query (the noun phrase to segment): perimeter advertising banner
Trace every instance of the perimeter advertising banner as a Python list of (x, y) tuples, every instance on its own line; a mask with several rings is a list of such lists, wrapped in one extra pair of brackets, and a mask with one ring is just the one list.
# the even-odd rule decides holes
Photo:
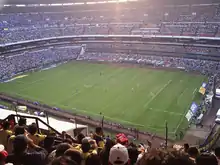
[(203, 96), (205, 94), (207, 85), (205, 82), (203, 82), (201, 88), (200, 86), (199, 93), (201, 93)]
[(185, 116), (188, 121), (189, 123), (190, 121), (197, 111), (198, 109), (198, 105), (194, 102), (193, 102), (190, 107), (190, 109), (186, 115), (187, 116)]

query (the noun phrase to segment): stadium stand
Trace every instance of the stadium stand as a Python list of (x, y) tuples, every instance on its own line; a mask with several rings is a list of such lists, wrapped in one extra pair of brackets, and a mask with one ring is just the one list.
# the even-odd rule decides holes
[[(0, 133), (0, 165), (12, 164), (19, 165), (131, 165), (220, 165), (220, 148), (215, 148), (215, 153), (211, 153), (214, 142), (219, 138), (219, 130), (211, 134), (200, 147), (189, 146), (187, 143), (183, 145), (171, 144), (167, 146), (162, 143), (160, 147), (154, 148), (149, 138), (147, 143), (134, 143), (126, 133), (135, 133), (135, 130), (125, 128), (117, 123), (103, 123), (104, 126), (114, 127), (119, 130), (124, 130), (112, 138), (105, 134), (104, 127), (96, 126), (95, 130), (89, 135), (88, 131), (75, 134), (73, 132), (74, 128), (73, 123), (50, 117), (39, 117), (40, 111), (34, 111), (30, 114), (7, 110), (3, 107), (0, 111), (1, 128)], [(93, 11), (87, 7), (75, 11), (67, 6), (41, 6), (35, 1), (31, 2), (33, 6), (26, 6), (22, 12), (16, 13), (17, 7), (15, 3), (26, 4), (24, 0), (15, 1), (10, 0), (11, 6), (5, 6), (0, 15), (0, 43), (2, 47), (9, 43), (55, 37), (75, 35), (159, 35), (206, 37), (220, 37), (219, 23), (220, 9), (220, 4), (165, 6), (151, 6), (139, 8), (132, 6), (135, 2), (117, 4), (120, 11), (114, 13), (111, 5), (102, 9), (92, 6)], [(47, 46), (31, 49), (27, 45), (26, 50), (0, 55), (0, 82), (10, 82), (16, 75), (30, 71), (49, 69), (70, 60), (120, 63), (154, 67), (155, 68), (174, 68), (189, 72), (197, 72), (208, 76), (208, 84), (207, 91), (212, 91), (213, 85), (219, 86), (220, 82), (219, 47), (198, 47), (191, 45), (173, 45), (118, 43), (98, 43), (76, 44), (71, 45)], [(42, 109), (53, 111), (60, 115), (65, 113), (58, 109), (20, 99), (19, 101)], [(78, 119), (92, 123), (99, 122), (87, 116), (75, 116), (67, 114)], [(203, 100), (198, 107), (210, 109), (211, 105)], [(76, 128), (87, 129), (88, 126), (76, 125)], [(152, 136), (147, 132), (139, 132), (143, 135)], [(2, 99), (8, 95), (0, 94)], [(60, 125), (66, 125), (65, 129)], [(37, 122), (41, 121), (43, 125)], [(34, 8), (33, 12), (29, 11)]]

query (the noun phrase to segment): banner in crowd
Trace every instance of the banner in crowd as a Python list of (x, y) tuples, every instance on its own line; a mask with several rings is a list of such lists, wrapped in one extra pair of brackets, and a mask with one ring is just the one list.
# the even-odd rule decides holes
[(204, 95), (206, 91), (206, 86), (208, 85), (204, 82), (203, 81), (201, 88), (200, 86), (199, 93), (202, 93), (200, 94)]
[(196, 113), (198, 109), (198, 106), (194, 101), (191, 105), (190, 109), (193, 114), (195, 114)]
[(189, 121), (188, 122), (192, 119), (193, 115), (193, 112), (192, 114), (191, 110), (189, 110), (185, 117), (187, 117), (185, 118)]

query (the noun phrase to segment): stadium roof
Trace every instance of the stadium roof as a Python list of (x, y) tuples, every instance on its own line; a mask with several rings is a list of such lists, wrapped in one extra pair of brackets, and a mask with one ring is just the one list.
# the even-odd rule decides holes
[[(75, 3), (92, 2), (100, 2), (100, 0), (39, 0), (38, 1), (34, 0), (3, 0), (5, 4), (37, 4), (44, 3), (42, 4), (48, 3), (46, 4), (59, 3)], [(181, 0), (135, 0), (138, 1), (146, 2), (148, 4), (167, 4), (171, 5), (174, 4), (198, 4), (203, 3), (201, 4), (210, 3), (220, 3), (220, 0), (183, 0), (185, 1)], [(122, 1), (130, 1), (128, 0), (101, 0), (102, 1)]]

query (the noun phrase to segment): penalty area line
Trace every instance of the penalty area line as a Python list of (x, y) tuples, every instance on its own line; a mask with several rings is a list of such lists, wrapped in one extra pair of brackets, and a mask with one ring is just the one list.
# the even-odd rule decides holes
[(167, 113), (180, 116), (185, 115), (182, 113), (174, 112), (160, 109), (150, 108), (146, 108), (149, 109), (151, 111), (159, 112), (166, 113)]

